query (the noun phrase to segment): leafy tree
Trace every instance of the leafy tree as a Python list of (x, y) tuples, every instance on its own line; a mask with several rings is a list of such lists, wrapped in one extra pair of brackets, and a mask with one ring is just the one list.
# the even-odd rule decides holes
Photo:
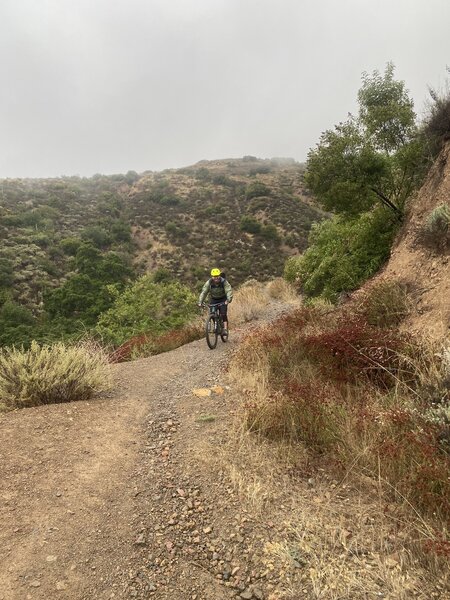
[(4, 302), (0, 308), (0, 345), (26, 344), (32, 336), (34, 331), (35, 320), (31, 312), (26, 308), (9, 299)]
[(81, 237), (88, 242), (90, 242), (98, 248), (104, 248), (110, 245), (112, 241), (112, 237), (109, 232), (100, 226), (92, 226), (84, 229), (81, 233)]
[(309, 152), (305, 181), (316, 197), (327, 210), (357, 214), (367, 210), (379, 202), (401, 217), (405, 200), (420, 180), (422, 172), (419, 166), (422, 162), (423, 149), (416, 125), (412, 101), (409, 97), (403, 82), (394, 80), (394, 68), (392, 64), (388, 64), (383, 75), (376, 71), (371, 75), (364, 74), (362, 86), (358, 94), (359, 110), (358, 117), (350, 115), (346, 122), (338, 124), (335, 128), (324, 132), (317, 147)]
[(88, 325), (93, 325), (100, 313), (110, 308), (115, 298), (113, 287), (122, 288), (127, 280), (132, 276), (132, 270), (124, 259), (116, 253), (110, 252), (103, 254), (96, 248), (90, 244), (83, 243), (78, 249), (74, 262), (78, 272), (67, 279), (62, 286), (45, 294), (45, 310), (53, 317), (75, 318), (81, 320)]

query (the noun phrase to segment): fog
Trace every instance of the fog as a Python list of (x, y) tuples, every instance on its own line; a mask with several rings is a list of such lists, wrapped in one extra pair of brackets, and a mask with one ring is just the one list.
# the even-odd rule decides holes
[(310, 147), (316, 144), (322, 131), (335, 125), (357, 109), (356, 98), (363, 71), (383, 70), (389, 60), (396, 65), (396, 77), (405, 81), (419, 115), (423, 114), (429, 86), (443, 88), (450, 59), (450, 1), (441, 0), (114, 0), (2, 0), (0, 7), (0, 177), (34, 177), (155, 170), (189, 165), (203, 159), (235, 157), (251, 154), (260, 157), (289, 156), (303, 162)]

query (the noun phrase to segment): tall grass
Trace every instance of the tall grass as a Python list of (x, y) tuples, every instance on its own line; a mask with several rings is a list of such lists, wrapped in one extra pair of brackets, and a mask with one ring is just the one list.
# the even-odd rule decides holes
[(29, 350), (10, 348), (0, 350), (0, 405), (5, 409), (23, 408), (47, 404), (86, 400), (95, 393), (107, 389), (110, 384), (110, 370), (106, 354), (97, 346), (91, 343), (83, 343), (71, 346), (61, 343), (50, 345), (40, 345), (33, 341)]
[(230, 305), (229, 309), (230, 321), (238, 325), (260, 319), (274, 300), (290, 304), (297, 304), (301, 301), (293, 285), (281, 278), (276, 278), (264, 284), (255, 280), (249, 280), (238, 289), (235, 293), (233, 301)]
[(431, 419), (430, 411), (436, 403), (445, 402), (448, 377), (443, 357), (434, 346), (415, 342), (397, 330), (371, 326), (363, 317), (336, 312), (331, 315), (321, 308), (305, 307), (280, 319), (271, 327), (257, 333), (246, 340), (234, 358), (232, 373), (246, 379), (246, 398), (242, 417), (248, 429), (271, 439), (304, 444), (316, 456), (324, 455), (339, 469), (357, 469), (364, 474), (385, 481), (388, 489), (407, 501), (423, 514), (450, 523), (450, 443), (445, 442), (448, 425), (435, 410)]

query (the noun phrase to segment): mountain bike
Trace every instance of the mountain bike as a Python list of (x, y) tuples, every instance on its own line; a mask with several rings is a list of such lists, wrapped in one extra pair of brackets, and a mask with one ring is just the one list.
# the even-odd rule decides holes
[(216, 348), (218, 337), (221, 337), (222, 342), (227, 342), (228, 338), (228, 333), (223, 333), (224, 328), (223, 321), (220, 311), (220, 307), (226, 303), (208, 304), (209, 314), (205, 323), (205, 335), (208, 346), (211, 349)]

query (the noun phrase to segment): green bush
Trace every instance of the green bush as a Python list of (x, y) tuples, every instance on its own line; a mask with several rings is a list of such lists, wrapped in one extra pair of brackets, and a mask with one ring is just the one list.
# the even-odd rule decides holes
[(74, 237), (68, 237), (62, 239), (59, 243), (60, 247), (65, 254), (69, 256), (75, 256), (78, 250), (83, 242), (80, 238)]
[(281, 238), (280, 237), (279, 233), (276, 226), (272, 223), (268, 222), (267, 224), (261, 227), (261, 231), (260, 234), (264, 239), (271, 240), (277, 242), (279, 242)]
[(7, 409), (31, 407), (46, 404), (88, 399), (96, 392), (109, 388), (110, 373), (106, 355), (97, 347), (87, 344), (68, 346), (62, 343), (41, 346), (36, 342), (32, 342), (30, 349), (26, 351), (14, 348), (0, 350), (0, 405)]
[(240, 229), (248, 233), (256, 234), (261, 232), (261, 224), (254, 218), (245, 214), (241, 219), (240, 224)]
[(263, 183), (259, 181), (255, 181), (248, 185), (245, 192), (245, 196), (246, 200), (251, 200), (252, 198), (264, 196), (270, 196), (271, 192), (270, 188)]
[(364, 281), (376, 272), (389, 256), (390, 248), (396, 229), (396, 223), (385, 209), (378, 208), (350, 219), (340, 216), (313, 226), (310, 235), (310, 246), (297, 263), (295, 277), (301, 280), (303, 290), (308, 297), (319, 296), (327, 300), (336, 301), (341, 292), (354, 290)]
[(437, 248), (446, 246), (449, 242), (450, 230), (450, 208), (447, 203), (443, 203), (435, 208), (428, 217), (423, 228), (422, 235), (424, 242)]
[(284, 279), (290, 283), (294, 284), (295, 286), (299, 286), (301, 282), (300, 270), (302, 262), (302, 256), (291, 256), (285, 262), (283, 275)]
[(159, 334), (181, 327), (191, 319), (196, 313), (196, 297), (188, 288), (177, 282), (155, 283), (151, 275), (145, 275), (124, 291), (116, 300), (113, 307), (101, 315), (95, 329), (105, 342), (118, 346), (133, 337), (140, 334)]

